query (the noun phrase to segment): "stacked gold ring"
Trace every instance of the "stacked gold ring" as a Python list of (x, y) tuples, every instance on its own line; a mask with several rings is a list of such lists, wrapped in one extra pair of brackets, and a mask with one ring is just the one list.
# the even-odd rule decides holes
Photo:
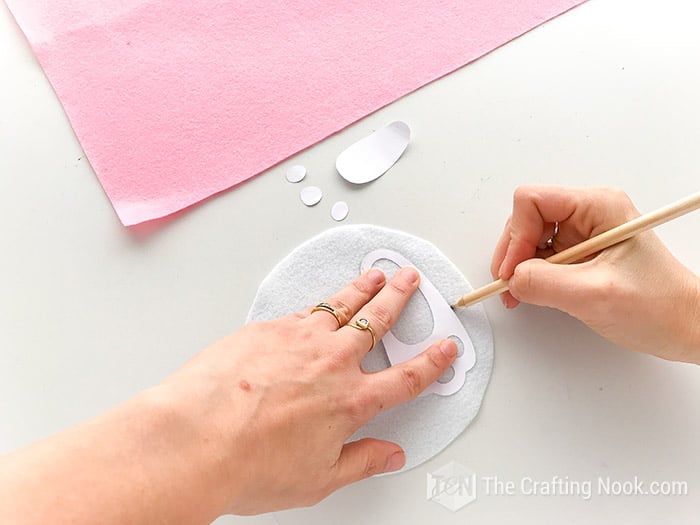
[(332, 314), (335, 318), (338, 324), (338, 328), (342, 327), (342, 322), (340, 316), (335, 309), (331, 307), (328, 303), (321, 302), (312, 309), (312, 313), (320, 311), (325, 312)]
[(546, 242), (546, 248), (553, 249), (553, 245), (556, 238), (559, 232), (559, 222), (555, 221), (553, 232), (551, 236)]
[(358, 330), (363, 331), (367, 331), (371, 334), (372, 342), (368, 352), (372, 350), (376, 343), (376, 339), (374, 331), (370, 325), (369, 321), (365, 318), (361, 318), (356, 321), (347, 325)]

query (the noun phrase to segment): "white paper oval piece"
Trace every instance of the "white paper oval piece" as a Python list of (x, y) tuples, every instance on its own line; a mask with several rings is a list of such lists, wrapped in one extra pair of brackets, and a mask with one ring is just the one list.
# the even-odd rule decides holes
[(300, 197), (303, 203), (307, 206), (313, 206), (317, 204), (321, 201), (322, 196), (322, 192), (320, 188), (315, 186), (307, 186), (300, 191)]
[(350, 146), (339, 155), (336, 161), (336, 169), (343, 178), (349, 182), (356, 184), (362, 184), (370, 182), (378, 178), (391, 168), (399, 159), (409, 144), (411, 131), (408, 125), (401, 121), (395, 121), (380, 129)]
[(299, 192), (299, 197), (301, 197), (301, 201), (308, 206), (314, 206), (320, 202), (321, 202), (321, 197), (323, 197), (323, 193), (318, 186), (308, 186)]
[(331, 211), (331, 217), (336, 221), (340, 221), (344, 220), (347, 216), (349, 212), (349, 207), (345, 201), (338, 201), (332, 206)]
[(292, 183), (297, 183), (301, 181), (305, 178), (307, 171), (305, 167), (301, 165), (294, 165), (289, 168), (286, 173), (286, 180)]

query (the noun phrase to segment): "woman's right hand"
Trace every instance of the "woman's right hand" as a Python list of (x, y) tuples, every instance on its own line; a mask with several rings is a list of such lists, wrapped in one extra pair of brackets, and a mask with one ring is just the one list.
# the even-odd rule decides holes
[[(560, 309), (577, 318), (611, 341), (629, 349), (653, 354), (666, 359), (700, 363), (700, 279), (673, 256), (653, 232), (649, 231), (603, 251), (584, 262), (570, 265), (551, 264), (542, 259), (632, 219), (640, 215), (628, 196), (620, 190), (608, 188), (569, 188), (553, 186), (525, 186), (515, 189), (513, 210), (494, 253), (491, 269), (494, 278), (509, 279), (510, 292), (503, 294), (502, 299), (507, 308), (512, 308), (523, 302)], [(549, 249), (545, 243), (553, 234), (556, 222), (559, 229)]]

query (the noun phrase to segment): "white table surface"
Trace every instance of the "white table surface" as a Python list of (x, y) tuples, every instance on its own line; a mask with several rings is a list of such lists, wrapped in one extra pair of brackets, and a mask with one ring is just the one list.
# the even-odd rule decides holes
[[(425, 238), (441, 248), (476, 286), (489, 281), (489, 259), (508, 212), (514, 187), (524, 183), (615, 185), (626, 189), (643, 212), (665, 204), (700, 188), (700, 57), (699, 6), (691, 1), (592, 0), (467, 67), (387, 107), (243, 185), (156, 226), (124, 228), (116, 218), (48, 82), (7, 9), (0, 2), (0, 338), (0, 452), (8, 451), (97, 414), (163, 378), (204, 345), (241, 326), (259, 283), (276, 262), (302, 241), (336, 224), (329, 217), (330, 204), (341, 198), (350, 204), (348, 223), (368, 223), (397, 228)], [(524, 306), (509, 313), (496, 299), (485, 303), (495, 334), (496, 357), (492, 378), (479, 416), (457, 441), (432, 461), (405, 474), (366, 481), (343, 490), (314, 508), (252, 518), (222, 518), (219, 523), (353, 523), (696, 523), (700, 517), (700, 369), (620, 350), (558, 311)], [(485, 496), (454, 514), (425, 497), (426, 473), (454, 460), (483, 475), (518, 481), (525, 476), (546, 481), (556, 475), (574, 480), (680, 480), (688, 483), (687, 496), (594, 496), (589, 500), (560, 496)], [(390, 172), (367, 187), (351, 189), (334, 173), (334, 158), (348, 144), (396, 118), (408, 121), (414, 132), (409, 150)], [(699, 213), (658, 228), (659, 235), (685, 264), (700, 273)], [(299, 186), (284, 182), (285, 169), (296, 162), (309, 167), (307, 182), (321, 186), (326, 196), (318, 206), (306, 209), (298, 199)]]

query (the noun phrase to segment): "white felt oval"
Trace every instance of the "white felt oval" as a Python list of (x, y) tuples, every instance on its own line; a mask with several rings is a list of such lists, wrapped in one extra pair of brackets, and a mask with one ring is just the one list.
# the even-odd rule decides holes
[(378, 178), (393, 166), (402, 155), (409, 143), (411, 131), (408, 125), (401, 121), (395, 121), (353, 144), (343, 151), (336, 160), (336, 169), (343, 178), (349, 182), (356, 184), (362, 184), (370, 182)]
[[(366, 254), (378, 249), (388, 249), (401, 253), (427, 277), (448, 303), (452, 304), (471, 288), (457, 268), (432, 243), (405, 233), (369, 225), (352, 225), (333, 228), (307, 241), (295, 249), (280, 262), (261, 283), (248, 315), (248, 321), (273, 319), (321, 302), (359, 275), (361, 263)], [(398, 442), (405, 449), (407, 458), (404, 470), (412, 468), (435, 456), (461, 434), (477, 414), (490, 377), (493, 360), (493, 342), (490, 327), (482, 304), (458, 310), (456, 314), (468, 333), (476, 354), (476, 365), (466, 373), (465, 385), (451, 396), (425, 395), (381, 413), (352, 436), (350, 440), (372, 437)], [(418, 300), (411, 299), (394, 328), (425, 324), (425, 311)], [(363, 367), (369, 371), (378, 371), (390, 366), (381, 341), (363, 361)]]

